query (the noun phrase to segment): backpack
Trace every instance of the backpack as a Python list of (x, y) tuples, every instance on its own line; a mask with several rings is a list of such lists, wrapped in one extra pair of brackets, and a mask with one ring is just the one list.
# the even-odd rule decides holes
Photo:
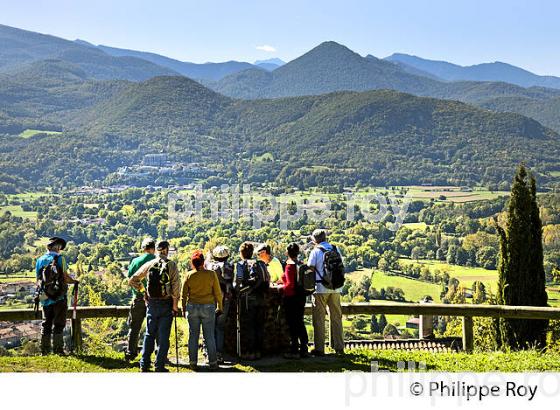
[(42, 268), (41, 273), (41, 289), (49, 299), (56, 299), (66, 293), (67, 289), (64, 279), (64, 271), (58, 266), (59, 254), (53, 257), (52, 262)]
[(257, 261), (251, 260), (239, 264), (242, 269), (241, 275), (238, 274), (238, 281), (240, 281), (243, 287), (247, 286), (250, 279), (255, 280), (253, 287), (250, 292), (257, 291), (263, 292), (269, 289), (270, 281), (270, 275), (263, 261)]
[(229, 293), (234, 279), (234, 267), (231, 263), (226, 261), (222, 263), (214, 263), (210, 266), (211, 270), (215, 271), (218, 277), (221, 289), (223, 293)]
[(323, 247), (319, 246), (318, 247), (323, 253), (324, 258), (323, 267), (323, 274), (321, 282), (326, 288), (334, 290), (343, 286), (345, 279), (345, 269), (341, 257), (335, 245), (331, 250), (327, 250)]
[(164, 298), (170, 296), (170, 278), (169, 273), (168, 262), (162, 259), (158, 259), (156, 263), (149, 269), (147, 276), (147, 293), (148, 297), (153, 298)]
[(313, 294), (315, 292), (316, 282), (316, 274), (315, 269), (305, 264), (298, 262), (296, 265), (296, 291), (298, 294), (302, 294), (306, 296)]

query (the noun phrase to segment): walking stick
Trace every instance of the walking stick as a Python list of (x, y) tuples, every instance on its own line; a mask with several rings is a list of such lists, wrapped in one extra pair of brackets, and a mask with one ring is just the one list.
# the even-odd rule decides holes
[(78, 292), (78, 283), (75, 283), (73, 287), (73, 295), (72, 304), (73, 308), (72, 317), (72, 325), (71, 330), (72, 328), (71, 336), (72, 342), (71, 347), (72, 345), (72, 352), (78, 349), (78, 340), (79, 336), (77, 332), (81, 332), (80, 331), (77, 320), (77, 314)]
[(179, 372), (179, 358), (178, 339), (177, 320), (177, 316), (174, 317), (175, 336), (175, 340), (176, 360), (176, 371)]
[(237, 302), (237, 347), (237, 354), (239, 359), (241, 359), (241, 327), (240, 323), (241, 307), (241, 299), (244, 294), (251, 288), (247, 286), (247, 287), (240, 289), (238, 293)]

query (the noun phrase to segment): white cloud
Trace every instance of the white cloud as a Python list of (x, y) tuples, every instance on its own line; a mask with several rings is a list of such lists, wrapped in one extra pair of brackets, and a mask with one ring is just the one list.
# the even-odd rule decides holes
[(256, 49), (262, 51), (269, 53), (271, 53), (276, 52), (276, 48), (270, 45), (259, 45), (261, 46), (257, 46)]

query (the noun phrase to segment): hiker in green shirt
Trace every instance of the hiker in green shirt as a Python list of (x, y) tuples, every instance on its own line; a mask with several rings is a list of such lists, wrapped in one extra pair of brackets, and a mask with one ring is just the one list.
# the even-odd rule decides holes
[[(130, 361), (135, 359), (138, 354), (138, 346), (139, 334), (146, 315), (146, 305), (144, 297), (144, 293), (132, 288), (133, 298), (127, 322), (129, 326), (128, 339), (127, 347), (125, 353), (125, 359)], [(141, 246), (143, 253), (139, 256), (133, 259), (129, 265), (128, 272), (128, 277), (131, 278), (139, 269), (144, 264), (155, 259), (155, 241), (151, 238), (145, 238)]]

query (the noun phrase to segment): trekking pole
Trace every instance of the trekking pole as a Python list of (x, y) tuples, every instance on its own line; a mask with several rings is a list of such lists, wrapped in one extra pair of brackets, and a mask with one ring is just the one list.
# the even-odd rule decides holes
[(174, 317), (175, 336), (175, 340), (176, 360), (176, 371), (179, 372), (179, 357), (178, 338), (177, 320), (177, 316)]
[(37, 319), (39, 318), (39, 312), (40, 296), (41, 288), (40, 290), (40, 285), (38, 285), (35, 292), (34, 297), (34, 318)]
[(239, 359), (241, 359), (241, 328), (240, 324), (241, 306), (241, 301), (242, 297), (249, 289), (248, 285), (247, 287), (240, 289), (238, 294), (237, 301), (237, 354)]
[(73, 292), (72, 305), (73, 309), (72, 314), (71, 339), (72, 339), (71, 347), (71, 351), (74, 352), (78, 348), (77, 343), (78, 337), (77, 332), (79, 331), (77, 321), (77, 314), (78, 292), (78, 283), (74, 283), (73, 288)]
[(241, 359), (241, 353), (240, 332), (240, 307), (241, 305), (240, 300), (240, 296), (239, 294), (237, 299), (236, 326), (236, 348), (237, 354), (239, 359)]

